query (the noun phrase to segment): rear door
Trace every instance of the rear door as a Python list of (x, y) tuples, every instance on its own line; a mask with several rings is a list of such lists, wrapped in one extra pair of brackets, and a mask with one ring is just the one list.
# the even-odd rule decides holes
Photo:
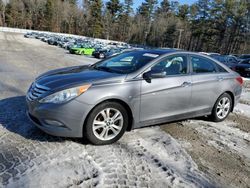
[(225, 78), (228, 73), (225, 69), (210, 59), (202, 56), (194, 55), (190, 55), (190, 61), (192, 73), (192, 98), (190, 106), (190, 109), (196, 114), (210, 113), (217, 99), (223, 91)]
[(189, 108), (191, 97), (191, 77), (189, 73), (187, 57), (184, 53), (179, 55), (173, 55), (165, 58), (153, 66), (150, 70), (152, 72), (162, 72), (166, 75), (160, 78), (152, 77), (150, 83), (144, 80), (141, 81), (141, 97), (140, 120), (141, 122), (150, 121), (154, 121), (158, 119), (179, 115), (189, 112)]

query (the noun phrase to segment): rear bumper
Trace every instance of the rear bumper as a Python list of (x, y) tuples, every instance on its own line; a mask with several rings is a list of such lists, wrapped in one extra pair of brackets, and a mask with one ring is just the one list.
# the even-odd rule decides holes
[[(40, 129), (45, 132), (51, 135), (63, 137), (83, 137), (83, 127), (85, 119), (88, 113), (92, 107), (84, 103), (81, 103), (74, 100), (64, 104), (43, 104), (27, 100), (28, 109), (27, 111), (27, 115), (32, 122)], [(60, 123), (60, 125), (46, 123), (49, 121), (47, 120)]]

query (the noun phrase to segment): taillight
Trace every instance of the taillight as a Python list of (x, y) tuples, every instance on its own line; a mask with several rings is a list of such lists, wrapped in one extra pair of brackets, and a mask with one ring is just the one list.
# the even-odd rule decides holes
[(240, 77), (237, 77), (236, 79), (242, 87), (243, 83), (243, 81), (242, 77), (238, 76)]

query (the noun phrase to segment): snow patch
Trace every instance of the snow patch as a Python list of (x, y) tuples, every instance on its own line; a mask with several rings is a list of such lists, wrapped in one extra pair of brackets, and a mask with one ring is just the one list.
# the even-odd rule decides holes
[(239, 103), (235, 106), (234, 111), (235, 112), (242, 115), (249, 117), (250, 117), (250, 105), (248, 105)]
[[(139, 135), (140, 139), (136, 140), (137, 144), (146, 151), (141, 157), (144, 158), (151, 167), (152, 171), (152, 175), (159, 179), (153, 187), (207, 187), (211, 187), (212, 185), (206, 177), (198, 169), (197, 165), (181, 146), (178, 142), (169, 135), (163, 132), (157, 127), (153, 128), (150, 128), (138, 130), (135, 131), (137, 135)], [(162, 171), (166, 171), (166, 177), (161, 175)], [(155, 166), (158, 167), (155, 170)]]
[(244, 81), (250, 81), (250, 78), (248, 78), (242, 77)]
[(118, 187), (122, 186), (129, 187), (156, 187), (160, 188), (171, 187), (215, 187), (215, 184), (199, 170), (196, 164), (176, 140), (168, 134), (164, 132), (158, 127), (146, 128), (132, 131), (124, 135), (122, 139), (116, 143), (111, 145), (101, 146), (83, 145), (83, 144), (70, 141), (65, 141), (66, 147), (59, 147), (48, 154), (49, 160), (44, 161), (39, 165), (36, 158), (32, 161), (35, 165), (30, 170), (9, 182), (6, 187), (10, 188), (15, 187), (60, 187)]
[(88, 156), (77, 153), (78, 157), (73, 157), (73, 154), (67, 158), (60, 158), (60, 156), (52, 160), (48, 163), (43, 164), (33, 170), (25, 175), (21, 177), (16, 177), (17, 181), (13, 181), (5, 187), (7, 188), (18, 187), (59, 187), (73, 187), (77, 186), (86, 187), (93, 187), (97, 186), (100, 182), (101, 172), (95, 167), (94, 163), (90, 160)]
[(229, 122), (222, 122), (218, 123), (199, 121), (195, 121), (191, 120), (190, 124), (196, 124), (200, 125), (195, 128), (196, 130), (204, 135), (209, 138), (208, 144), (209, 144), (215, 147), (220, 150), (224, 150), (226, 146), (229, 150), (231, 151), (242, 156), (246, 158), (250, 161), (250, 148), (249, 144), (250, 140), (250, 134), (239, 129), (235, 127), (237, 123)]

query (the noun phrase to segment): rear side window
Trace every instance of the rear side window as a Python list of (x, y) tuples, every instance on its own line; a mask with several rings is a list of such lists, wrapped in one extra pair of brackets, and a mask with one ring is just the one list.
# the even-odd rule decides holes
[(216, 73), (217, 71), (215, 63), (211, 60), (206, 58), (195, 56), (191, 56), (191, 61), (193, 69), (193, 72), (196, 73)]

